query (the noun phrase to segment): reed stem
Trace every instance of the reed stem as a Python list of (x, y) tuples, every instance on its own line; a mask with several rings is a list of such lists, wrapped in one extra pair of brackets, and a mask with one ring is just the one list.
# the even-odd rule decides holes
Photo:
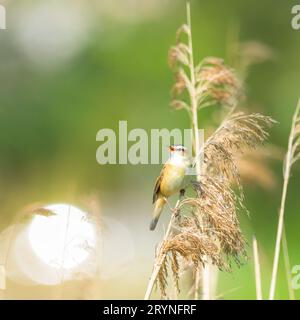
[(262, 292), (261, 277), (261, 273), (259, 257), (257, 241), (255, 236), (253, 236), (253, 255), (254, 259), (255, 275), (256, 290), (256, 294), (257, 300), (262, 300)]
[(273, 300), (275, 295), (276, 283), (277, 277), (281, 243), (284, 226), (284, 221), (285, 205), (286, 201), (287, 191), (289, 180), (291, 167), (293, 162), (293, 142), (295, 135), (296, 124), (300, 109), (300, 99), (299, 99), (297, 107), (293, 117), (291, 132), (290, 132), (288, 144), (288, 150), (286, 156), (284, 168), (284, 176), (283, 189), (282, 193), (278, 224), (276, 240), (275, 251), (273, 265), (270, 290), (269, 295), (269, 300)]
[(156, 280), (161, 267), (166, 257), (166, 253), (163, 252), (163, 245), (170, 235), (171, 234), (173, 222), (175, 218), (176, 214), (176, 210), (178, 207), (180, 201), (178, 200), (172, 213), (172, 215), (163, 239), (158, 249), (158, 250), (152, 273), (150, 277), (146, 291), (144, 298), (144, 300), (149, 300)]

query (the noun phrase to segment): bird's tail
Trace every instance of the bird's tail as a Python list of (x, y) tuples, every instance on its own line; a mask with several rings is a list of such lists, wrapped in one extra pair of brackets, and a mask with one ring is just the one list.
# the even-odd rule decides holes
[(150, 230), (152, 231), (154, 230), (156, 226), (158, 221), (161, 214), (166, 201), (163, 197), (159, 197), (156, 201), (153, 213), (153, 218), (150, 225)]

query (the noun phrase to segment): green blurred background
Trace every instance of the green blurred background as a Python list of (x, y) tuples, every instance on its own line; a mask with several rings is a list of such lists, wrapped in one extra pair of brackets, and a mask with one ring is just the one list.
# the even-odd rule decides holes
[[(152, 128), (189, 128), (189, 120), (185, 112), (172, 110), (169, 106), (173, 76), (167, 65), (167, 51), (175, 41), (175, 31), (185, 20), (185, 1), (163, 0), (145, 0), (43, 1), (0, 1), (7, 8), (7, 30), (0, 32), (0, 144), (1, 148), (0, 165), (0, 230), (12, 224), (18, 212), (31, 203), (45, 203), (68, 202), (84, 208), (83, 199), (92, 194), (100, 204), (101, 215), (114, 217), (130, 231), (134, 246), (134, 256), (117, 275), (99, 283), (100, 290), (91, 298), (142, 298), (151, 272), (155, 246), (163, 234), (162, 222), (155, 233), (148, 232), (153, 184), (160, 169), (160, 165), (99, 165), (96, 161), (96, 134), (101, 127), (117, 130), (119, 120), (128, 120), (128, 129), (143, 128), (148, 131)], [(272, 48), (274, 54), (272, 59), (252, 67), (246, 80), (246, 89), (248, 110), (261, 112), (272, 116), (280, 123), (271, 130), (270, 142), (285, 151), (293, 112), (299, 95), (300, 52), (300, 32), (291, 28), (291, 8), (295, 1), (239, 1), (195, 0), (191, 2), (194, 54), (197, 61), (207, 56), (223, 57), (227, 63), (231, 63), (230, 48), (232, 41), (259, 41)], [(248, 240), (250, 260), (246, 265), (228, 274), (220, 272), (217, 293), (223, 299), (255, 299), (255, 287), (251, 246), (251, 236), (256, 233), (261, 255), (264, 298), (267, 298), (271, 272), (282, 181), (282, 160), (273, 160), (269, 165), (276, 178), (276, 183), (270, 190), (253, 183), (245, 185), (246, 203), (252, 217), (241, 217), (242, 228)], [(300, 264), (299, 244), (299, 203), (300, 173), (299, 165), (294, 168), (289, 187), (286, 211), (286, 228), (291, 266)], [(54, 288), (43, 286), (26, 287), (9, 280), (5, 298), (57, 298)], [(287, 299), (288, 294), (283, 263), (281, 258), (276, 298)], [(211, 127), (211, 113), (205, 112), (199, 114), (200, 127)], [(77, 297), (74, 287), (81, 291), (79, 283), (68, 283), (65, 298)], [(300, 289), (295, 295), (300, 299)], [(162, 221), (167, 222), (166, 212)]]

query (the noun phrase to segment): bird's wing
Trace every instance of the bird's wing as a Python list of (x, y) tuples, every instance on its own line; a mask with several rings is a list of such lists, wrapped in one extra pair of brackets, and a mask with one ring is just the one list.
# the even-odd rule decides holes
[(164, 165), (160, 173), (160, 174), (156, 180), (153, 194), (153, 203), (155, 203), (158, 197), (159, 191), (160, 193), (160, 188), (161, 182), (163, 178), (166, 166), (167, 165)]

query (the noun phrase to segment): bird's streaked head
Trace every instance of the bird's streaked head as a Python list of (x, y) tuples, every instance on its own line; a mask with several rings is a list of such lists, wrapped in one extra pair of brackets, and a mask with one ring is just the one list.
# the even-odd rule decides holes
[(184, 156), (188, 155), (187, 154), (187, 148), (182, 145), (173, 145), (169, 146), (170, 153), (171, 155), (174, 154)]
[(182, 145), (171, 145), (170, 147), (169, 145), (170, 155), (169, 162), (173, 164), (174, 165), (185, 166), (185, 167), (189, 166), (190, 162), (190, 161), (187, 148)]

